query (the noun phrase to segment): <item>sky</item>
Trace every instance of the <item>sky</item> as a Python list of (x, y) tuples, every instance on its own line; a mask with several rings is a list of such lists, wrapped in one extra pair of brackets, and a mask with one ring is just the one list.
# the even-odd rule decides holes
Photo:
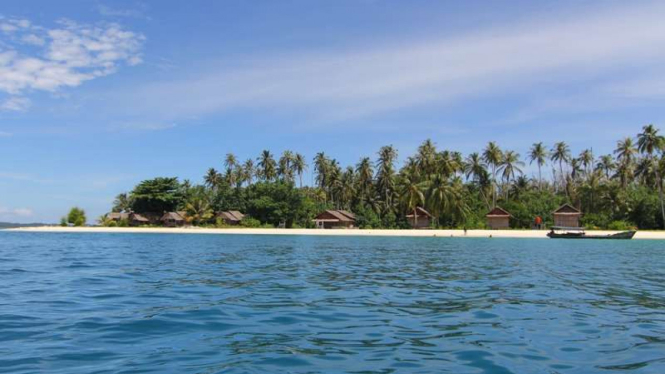
[[(413, 153), (424, 139), (432, 139), (440, 148), (468, 153), (481, 150), (491, 140), (524, 156), (533, 142), (567, 141), (575, 155), (588, 147), (597, 155), (611, 152), (620, 138), (636, 135), (649, 122), (661, 128), (665, 93), (665, 4), (661, 1), (396, 1), (369, 0), (143, 1), (24, 0), (3, 2), (0, 12), (0, 222), (56, 222), (74, 205), (85, 208), (91, 221), (110, 210), (113, 198), (142, 180), (160, 176), (176, 176), (199, 184), (208, 167), (222, 168), (224, 156), (231, 151), (241, 160), (256, 158), (264, 148), (276, 155), (287, 149), (304, 154), (310, 160), (321, 150), (344, 165), (354, 164), (363, 156), (375, 157), (379, 147), (390, 144), (398, 148), (401, 160)], [(525, 173), (532, 175), (535, 169), (526, 164)]]

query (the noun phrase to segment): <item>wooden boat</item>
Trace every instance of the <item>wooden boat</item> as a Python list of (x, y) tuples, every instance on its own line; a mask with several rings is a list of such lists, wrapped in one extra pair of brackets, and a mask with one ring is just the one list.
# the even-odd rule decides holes
[(567, 239), (619, 239), (617, 240), (626, 239), (632, 239), (636, 232), (632, 230), (630, 231), (625, 231), (613, 234), (607, 235), (587, 235), (584, 228), (574, 227), (565, 227), (555, 226), (551, 228), (551, 231), (546, 235), (550, 238)]

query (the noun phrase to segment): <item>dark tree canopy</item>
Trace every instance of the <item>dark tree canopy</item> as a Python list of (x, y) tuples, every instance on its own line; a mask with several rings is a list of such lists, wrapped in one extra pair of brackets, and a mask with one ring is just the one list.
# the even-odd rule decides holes
[(177, 178), (167, 178), (162, 177), (143, 181), (137, 185), (131, 193), (132, 199), (132, 208), (135, 212), (142, 213), (150, 212), (159, 213), (176, 210), (182, 203), (182, 195), (181, 186)]

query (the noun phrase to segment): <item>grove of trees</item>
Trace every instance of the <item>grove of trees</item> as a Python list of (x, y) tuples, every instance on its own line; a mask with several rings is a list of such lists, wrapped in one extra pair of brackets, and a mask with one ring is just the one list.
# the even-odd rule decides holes
[[(371, 228), (396, 228), (407, 227), (404, 215), (422, 206), (436, 217), (436, 227), (484, 228), (484, 215), (494, 206), (500, 206), (512, 213), (511, 227), (529, 228), (535, 216), (542, 216), (546, 224), (551, 223), (551, 212), (564, 203), (569, 203), (583, 211), (582, 223), (587, 227), (614, 228), (637, 227), (641, 229), (663, 228), (665, 209), (663, 205), (663, 178), (665, 174), (664, 139), (654, 125), (646, 125), (635, 138), (628, 137), (618, 141), (613, 153), (597, 156), (588, 148), (574, 154), (566, 142), (557, 142), (550, 145), (540, 142), (533, 144), (525, 157), (494, 142), (488, 143), (482, 150), (465, 155), (453, 150), (441, 149), (431, 140), (426, 140), (398, 166), (398, 150), (389, 145), (379, 149), (375, 158), (363, 157), (354, 165), (343, 166), (335, 159), (322, 152), (315, 155), (309, 164), (303, 155), (287, 150), (278, 157), (266, 149), (255, 159), (239, 160), (230, 152), (223, 160), (221, 171), (211, 168), (204, 174), (202, 184), (194, 184), (187, 180), (181, 182), (176, 178), (158, 178), (141, 182), (132, 191), (118, 195), (114, 203), (113, 211), (156, 212), (183, 210), (194, 225), (215, 224), (215, 212), (225, 210), (240, 210), (262, 224), (292, 227), (311, 227), (313, 217), (323, 209), (345, 209), (356, 213), (359, 226)], [(314, 186), (304, 186), (302, 175), (311, 168), (314, 175)], [(536, 170), (531, 178), (524, 173), (527, 163)]]

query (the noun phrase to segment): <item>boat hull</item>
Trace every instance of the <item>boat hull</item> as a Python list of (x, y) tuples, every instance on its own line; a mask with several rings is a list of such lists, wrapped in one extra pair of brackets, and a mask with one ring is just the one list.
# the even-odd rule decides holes
[(604, 239), (621, 240), (625, 240), (632, 239), (636, 232), (637, 231), (626, 231), (618, 233), (609, 235), (588, 235), (584, 233), (557, 233), (551, 232), (546, 235), (550, 238), (557, 239)]

